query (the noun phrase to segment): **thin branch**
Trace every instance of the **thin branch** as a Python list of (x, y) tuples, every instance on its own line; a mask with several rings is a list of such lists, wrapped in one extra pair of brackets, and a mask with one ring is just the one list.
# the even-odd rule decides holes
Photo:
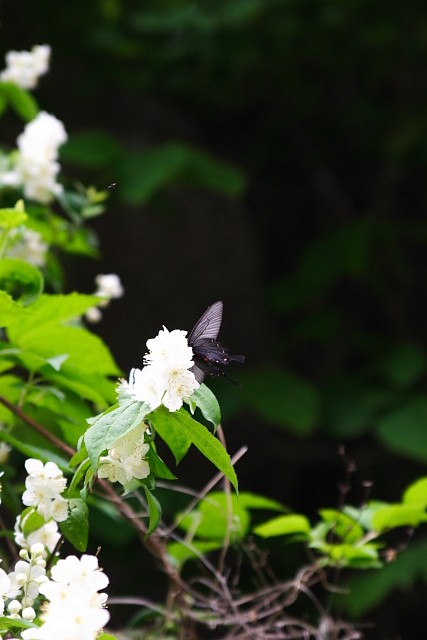
[(48, 441), (60, 450), (67, 454), (70, 458), (75, 453), (74, 449), (65, 443), (63, 441), (46, 429), (35, 420), (26, 414), (24, 412), (21, 408), (13, 404), (8, 400), (2, 396), (0, 396), (0, 403), (4, 405), (4, 406), (21, 420), (41, 435)]

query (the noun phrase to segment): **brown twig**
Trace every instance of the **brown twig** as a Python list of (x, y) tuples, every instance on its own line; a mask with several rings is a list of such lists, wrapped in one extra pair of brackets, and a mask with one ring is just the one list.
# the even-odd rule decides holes
[(19, 407), (15, 405), (1, 395), (0, 397), (0, 403), (4, 406), (23, 422), (29, 426), (57, 448), (65, 453), (70, 457), (75, 454), (75, 450), (46, 429), (30, 416), (29, 416)]

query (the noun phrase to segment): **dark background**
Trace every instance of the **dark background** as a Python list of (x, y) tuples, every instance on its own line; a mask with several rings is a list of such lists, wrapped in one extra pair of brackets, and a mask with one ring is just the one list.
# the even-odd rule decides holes
[[(231, 454), (245, 443), (250, 449), (237, 468), (241, 489), (266, 494), (315, 519), (318, 508), (339, 504), (338, 482), (345, 478), (345, 460), (337, 451), (341, 443), (357, 465), (348, 501), (358, 505), (365, 495), (361, 482), (372, 479), (371, 498), (397, 501), (408, 484), (424, 474), (427, 459), (426, 328), (427, 241), (426, 178), (427, 150), (427, 5), (415, 2), (343, 0), (108, 0), (63, 2), (3, 0), (0, 5), (2, 52), (47, 43), (53, 48), (51, 69), (34, 93), (40, 105), (63, 121), (71, 139), (60, 156), (66, 174), (102, 190), (111, 186), (107, 214), (93, 222), (101, 241), (101, 261), (65, 258), (69, 274), (66, 288), (92, 292), (96, 273), (118, 272), (127, 296), (113, 303), (95, 330), (106, 340), (124, 373), (141, 365), (146, 341), (162, 327), (189, 329), (208, 304), (222, 298), (225, 308), (221, 339), (233, 352), (246, 354), (246, 366), (235, 365), (230, 374), (242, 383), (238, 388), (222, 380), (211, 382), (223, 408), (225, 435)], [(361, 614), (378, 625), (372, 638), (415, 638), (411, 625), (425, 611), (427, 562), (421, 550), (411, 566), (390, 580), (382, 607), (361, 609)], [(178, 468), (179, 481), (200, 488), (213, 472), (193, 454)], [(23, 125), (10, 115), (2, 124), (2, 140), (13, 144)], [(279, 565), (286, 576), (289, 550), (277, 549)], [(118, 567), (124, 552), (118, 532), (116, 536)], [(373, 591), (372, 607), (381, 597), (372, 583), (365, 583)], [(419, 531), (414, 546), (424, 541)]]

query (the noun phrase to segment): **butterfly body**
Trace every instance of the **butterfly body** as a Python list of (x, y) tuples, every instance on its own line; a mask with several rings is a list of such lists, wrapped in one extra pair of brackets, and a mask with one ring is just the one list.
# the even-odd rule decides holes
[(232, 361), (243, 363), (245, 360), (244, 356), (228, 354), (228, 351), (217, 339), (222, 320), (223, 304), (221, 300), (212, 304), (204, 313), (190, 332), (188, 336), (188, 344), (192, 348), (194, 356), (194, 365), (192, 369), (197, 381), (201, 383), (206, 375), (228, 377), (227, 373), (221, 367), (228, 364)]

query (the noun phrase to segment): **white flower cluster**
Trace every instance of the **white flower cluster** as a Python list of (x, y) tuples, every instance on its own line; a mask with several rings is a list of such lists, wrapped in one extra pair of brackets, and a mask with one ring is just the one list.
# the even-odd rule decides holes
[(80, 559), (75, 556), (71, 555), (57, 563), (51, 570), (51, 580), (47, 581), (40, 585), (40, 593), (46, 597), (48, 601), (41, 616), (42, 624), (39, 628), (28, 629), (22, 632), (22, 639), (27, 640), (94, 640), (100, 631), (107, 623), (110, 617), (109, 613), (105, 608), (107, 594), (98, 592), (108, 586), (109, 580), (105, 573), (99, 568), (97, 557), (90, 555), (83, 555)]
[(0, 80), (13, 83), (25, 89), (32, 89), (36, 87), (39, 77), (48, 71), (51, 51), (50, 46), (46, 45), (34, 45), (30, 51), (9, 51), (6, 55), (6, 69), (0, 73)]
[[(15, 539), (22, 548), (19, 554), (20, 559), (9, 573), (0, 568), (0, 616), (5, 615), (13, 619), (32, 623), (41, 623), (41, 626), (28, 628), (21, 632), (21, 640), (95, 640), (110, 618), (109, 613), (105, 608), (107, 594), (98, 592), (109, 584), (108, 576), (99, 568), (97, 557), (84, 554), (80, 559), (73, 555), (58, 561), (47, 573), (46, 566), (46, 548), (52, 553), (60, 536), (56, 522), (51, 520), (39, 529), (25, 536), (22, 531), (31, 513), (27, 511), (23, 517), (18, 518), (15, 527)], [(31, 503), (35, 494), (39, 493), (42, 503), (57, 501), (59, 493), (65, 486), (61, 479), (62, 474), (54, 463), (49, 462), (45, 465), (35, 459), (28, 459), (25, 465), (29, 474), (25, 495), (31, 497)], [(41, 614), (39, 609), (41, 596), (46, 598), (41, 607)]]
[(24, 515), (19, 515), (16, 519), (14, 530), (14, 539), (16, 544), (21, 547), (28, 550), (36, 543), (42, 544), (45, 550), (43, 554), (47, 556), (47, 552), (52, 553), (54, 550), (61, 536), (56, 521), (50, 520), (42, 525), (41, 527), (25, 535), (24, 534), (24, 527), (31, 513), (31, 512)]
[(61, 471), (55, 463), (49, 461), (45, 465), (40, 461), (36, 459), (27, 459), (25, 465), (28, 475), (25, 482), (26, 489), (23, 494), (22, 499), (24, 505), (35, 507), (38, 513), (46, 520), (52, 519), (58, 522), (66, 521), (68, 514), (68, 502), (60, 494), (66, 489), (66, 481)]
[(185, 331), (175, 330), (170, 332), (164, 326), (156, 338), (150, 339), (146, 342), (149, 352), (144, 359), (145, 366), (141, 369), (132, 369), (128, 383), (122, 383), (121, 388), (129, 396), (137, 400), (145, 402), (152, 411), (162, 404), (172, 412), (176, 411), (181, 408), (184, 400), (190, 397), (199, 386), (191, 369), (194, 364), (193, 359), (193, 352), (187, 341)]
[(48, 244), (42, 240), (42, 237), (39, 232), (23, 227), (21, 228), (12, 230), (9, 235), (9, 240), (10, 244), (7, 248), (7, 256), (13, 258), (18, 258), (24, 260), (37, 267), (44, 267), (46, 260), (46, 255), (48, 248)]
[(92, 307), (86, 311), (85, 317), (88, 322), (95, 323), (99, 322), (102, 318), (102, 313), (100, 309), (107, 307), (112, 299), (118, 299), (124, 295), (124, 290), (120, 278), (117, 274), (112, 273), (110, 274), (100, 274), (95, 277), (95, 281), (97, 288), (94, 295), (104, 299), (100, 301), (98, 306)]
[(144, 442), (144, 435), (148, 425), (142, 423), (130, 432), (119, 438), (109, 450), (107, 456), (100, 457), (100, 466), (98, 472), (99, 478), (106, 478), (111, 482), (118, 482), (126, 488), (131, 485), (133, 479), (141, 480), (147, 477), (150, 472), (149, 463), (144, 459), (149, 449), (149, 445)]
[(14, 570), (8, 574), (2, 569), (0, 569), (0, 615), (3, 615), (6, 609), (9, 616), (17, 619), (21, 618), (27, 621), (32, 621), (36, 617), (36, 613), (33, 607), (34, 603), (40, 592), (41, 585), (47, 581), (46, 573), (45, 569), (46, 563), (43, 557), (43, 553), (44, 549), (42, 544), (36, 544), (31, 547), (30, 552), (26, 550), (21, 550), (19, 554), (21, 558), (15, 565)]
[(25, 197), (44, 204), (51, 202), (54, 197), (62, 192), (62, 186), (56, 181), (60, 168), (58, 161), (58, 148), (68, 139), (63, 123), (54, 116), (42, 111), (25, 127), (23, 132), (17, 139), (18, 152), (14, 168), (0, 175), (0, 183), (7, 186), (23, 186)]

